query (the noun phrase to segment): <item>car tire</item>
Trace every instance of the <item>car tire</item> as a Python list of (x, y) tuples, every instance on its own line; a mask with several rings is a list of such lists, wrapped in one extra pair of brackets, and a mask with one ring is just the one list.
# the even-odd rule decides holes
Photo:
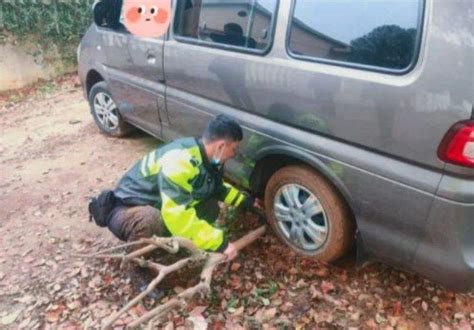
[(333, 185), (326, 180), (323, 176), (306, 166), (292, 165), (280, 169), (270, 178), (265, 191), (265, 204), (269, 221), (277, 236), (293, 250), (299, 254), (312, 257), (324, 262), (334, 261), (346, 254), (353, 244), (355, 233), (354, 222), (346, 203)]
[(89, 95), (89, 104), (91, 112), (95, 122), (102, 132), (113, 137), (123, 137), (133, 131), (133, 126), (124, 121), (108, 89), (107, 84), (103, 81), (102, 81), (95, 84), (91, 89)]

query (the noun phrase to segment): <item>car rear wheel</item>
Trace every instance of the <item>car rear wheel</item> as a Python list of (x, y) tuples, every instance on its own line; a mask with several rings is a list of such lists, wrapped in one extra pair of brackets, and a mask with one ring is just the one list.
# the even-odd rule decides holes
[(336, 260), (345, 254), (350, 248), (354, 239), (354, 227), (351, 214), (345, 202), (334, 187), (322, 176), (306, 166), (288, 166), (277, 171), (270, 179), (266, 187), (265, 196), (265, 202), (267, 213), (271, 225), (279, 238), (295, 251), (303, 255), (315, 257), (319, 260), (328, 262)]
[(133, 127), (123, 120), (105, 82), (102, 81), (95, 84), (91, 89), (89, 95), (89, 104), (93, 118), (97, 125), (101, 130), (103, 132), (111, 136), (118, 137), (123, 137), (132, 131)]

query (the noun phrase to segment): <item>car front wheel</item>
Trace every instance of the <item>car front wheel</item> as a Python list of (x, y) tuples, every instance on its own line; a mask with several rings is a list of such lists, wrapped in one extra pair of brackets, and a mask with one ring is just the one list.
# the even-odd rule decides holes
[(270, 179), (265, 190), (265, 202), (267, 213), (271, 225), (279, 238), (295, 251), (300, 254), (313, 257), (326, 262), (334, 261), (344, 255), (351, 247), (354, 237), (354, 229), (352, 217), (346, 204), (337, 191), (322, 175), (305, 166), (289, 166), (278, 170)]

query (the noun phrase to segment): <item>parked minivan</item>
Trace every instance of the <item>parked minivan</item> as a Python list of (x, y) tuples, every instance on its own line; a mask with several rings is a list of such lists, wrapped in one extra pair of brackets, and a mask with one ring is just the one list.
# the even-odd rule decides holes
[(95, 21), (84, 36), (78, 50), (80, 79), (94, 119), (103, 132), (116, 137), (126, 135), (132, 127), (137, 127), (164, 141), (183, 136), (198, 136), (212, 117), (222, 113), (235, 117), (244, 128), (245, 136), (239, 155), (225, 166), (228, 179), (264, 198), (269, 221), (282, 242), (299, 253), (328, 262), (343, 256), (356, 241), (358, 253), (425, 276), (454, 290), (471, 290), (474, 286), (474, 46), (472, 0), (336, 0), (173, 0), (172, 19), (168, 32), (160, 38), (142, 38), (128, 32), (123, 24), (122, 0), (102, 0), (94, 6)]

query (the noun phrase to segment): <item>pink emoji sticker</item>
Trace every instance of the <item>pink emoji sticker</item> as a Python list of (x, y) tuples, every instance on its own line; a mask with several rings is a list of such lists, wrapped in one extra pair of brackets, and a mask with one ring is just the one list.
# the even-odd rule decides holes
[(154, 37), (156, 38), (162, 36), (167, 30), (170, 23), (171, 5), (171, 0), (124, 0), (124, 5), (123, 9), (125, 26), (130, 32), (141, 37)]

